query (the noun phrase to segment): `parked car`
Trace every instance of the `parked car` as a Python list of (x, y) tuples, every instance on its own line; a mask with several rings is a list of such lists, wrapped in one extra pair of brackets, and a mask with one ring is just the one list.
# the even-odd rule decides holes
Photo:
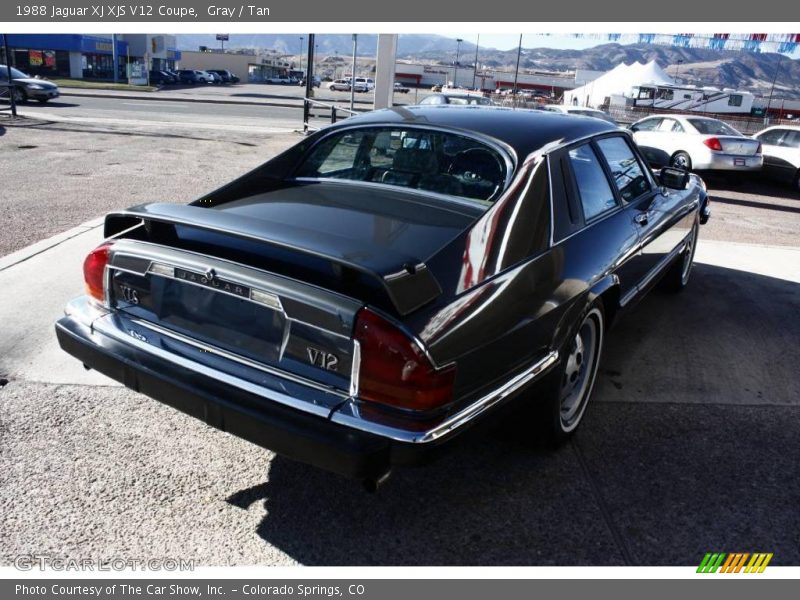
[(233, 80), (234, 76), (230, 71), (222, 69), (214, 69), (210, 70), (207, 70), (207, 72), (212, 73), (216, 75), (221, 79), (221, 83), (226, 84), (230, 84), (235, 82)]
[(364, 481), (373, 489), (388, 476), (391, 466), (424, 461), (511, 402), (520, 410), (515, 419), (535, 434), (563, 442), (576, 430), (590, 401), (609, 325), (659, 280), (678, 291), (689, 283), (699, 228), (698, 206), (704, 193), (699, 178), (677, 168), (651, 173), (627, 131), (598, 120), (499, 108), (416, 106), (363, 113), (316, 132), (262, 166), (188, 205), (166, 203), (141, 205), (105, 216), (105, 242), (87, 255), (83, 271), (88, 294), (71, 302), (55, 327), (61, 347), (86, 365), (164, 403), (288, 457)]
[(431, 87), (431, 91), (435, 93), (442, 92), (442, 85), (440, 84), (436, 84)]
[[(320, 87), (321, 85), (321, 80), (319, 76), (313, 74), (312, 79), (312, 85), (315, 87)], [(307, 81), (305, 77), (298, 82), (298, 84), (303, 87), (306, 86)]]
[(343, 79), (336, 79), (328, 84), (328, 89), (332, 91), (350, 91), (350, 81)]
[(420, 101), (419, 105), (469, 105), (490, 106), (495, 105), (493, 101), (479, 93), (475, 93), (454, 91), (449, 92), (435, 93), (427, 96)]
[(601, 110), (587, 107), (555, 104), (548, 104), (541, 107), (542, 110), (580, 116), (587, 116), (595, 118), (599, 118), (613, 124), (617, 124), (615, 120), (607, 113)]
[(216, 85), (221, 85), (223, 82), (223, 78), (218, 74), (216, 72), (208, 70), (204, 72), (209, 83)]
[(197, 70), (188, 70), (184, 69), (178, 71), (180, 84), (181, 83), (193, 85), (198, 84), (204, 84), (208, 82), (205, 72)]
[[(351, 87), (351, 81), (348, 79), (337, 79), (328, 84), (328, 89), (332, 91), (350, 91)], [(355, 92), (366, 92), (367, 88), (365, 84), (357, 81), (354, 87)]]
[(355, 77), (355, 87), (356, 91), (360, 91), (361, 87), (365, 91), (369, 91), (374, 90), (375, 86), (374, 79), (370, 78), (360, 77)]
[(763, 173), (767, 177), (792, 184), (796, 190), (800, 192), (800, 126), (779, 125), (766, 128), (752, 136), (761, 143), (764, 160), (763, 165)]
[[(43, 103), (60, 96), (58, 85), (43, 79), (32, 77), (11, 66), (10, 70), (12, 85), (12, 91), (16, 103), (24, 103), (29, 100), (36, 100)], [(7, 84), (9, 77), (9, 67), (5, 65), (0, 65), (0, 85)]]
[(695, 115), (675, 115), (669, 114), (644, 118), (632, 124), (629, 129), (634, 132), (634, 140), (645, 152), (651, 162), (665, 162), (672, 166), (688, 170), (729, 171), (747, 172), (761, 170), (763, 161), (762, 148), (758, 141), (744, 135), (722, 121), (713, 118)]
[(164, 71), (158, 70), (151, 70), (149, 73), (149, 80), (151, 85), (168, 85), (172, 84), (177, 83), (177, 79), (173, 76)]
[(271, 84), (290, 85), (297, 81), (285, 75), (280, 75), (278, 76), (270, 77), (265, 80), (266, 82)]
[(406, 86), (405, 86), (399, 82), (395, 82), (394, 85), (394, 91), (395, 93), (399, 93), (406, 94), (410, 92), (410, 88)]

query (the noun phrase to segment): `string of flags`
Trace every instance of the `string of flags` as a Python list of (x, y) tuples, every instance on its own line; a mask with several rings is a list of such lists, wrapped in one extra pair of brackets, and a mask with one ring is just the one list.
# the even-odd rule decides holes
[(618, 33), (596, 34), (569, 34), (576, 38), (589, 38), (622, 43), (641, 43), (689, 48), (704, 48), (720, 50), (736, 50), (754, 52), (767, 52), (792, 53), (796, 51), (800, 45), (800, 33), (752, 33), (748, 34), (732, 33), (695, 34), (691, 33), (663, 34), (646, 33), (642, 34), (622, 34)]

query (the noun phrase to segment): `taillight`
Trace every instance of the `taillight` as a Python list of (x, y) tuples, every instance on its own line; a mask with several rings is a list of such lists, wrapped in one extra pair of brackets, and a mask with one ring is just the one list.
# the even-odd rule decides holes
[(714, 137), (703, 140), (704, 145), (715, 151), (723, 151), (722, 145), (719, 139)]
[(104, 243), (93, 250), (88, 254), (84, 261), (83, 268), (86, 290), (89, 296), (101, 302), (104, 302), (104, 275), (109, 256), (110, 243)]
[(358, 312), (355, 329), (355, 339), (359, 342), (361, 355), (359, 383), (359, 395), (361, 399), (403, 409), (423, 411), (440, 407), (452, 401), (456, 369), (454, 365), (440, 369), (436, 369), (418, 343), (381, 316), (365, 308)]

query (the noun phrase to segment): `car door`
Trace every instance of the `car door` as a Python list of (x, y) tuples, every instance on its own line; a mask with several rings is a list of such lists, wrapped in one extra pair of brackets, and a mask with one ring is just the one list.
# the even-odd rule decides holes
[(634, 134), (634, 140), (641, 150), (649, 164), (655, 167), (669, 164), (670, 154), (660, 148), (659, 144), (661, 139), (659, 128), (663, 120), (663, 117), (650, 117), (642, 120), (631, 125), (630, 129)]
[(797, 147), (793, 147), (793, 136), (799, 132), (782, 128), (775, 128), (766, 131), (755, 137), (762, 143), (762, 153), (764, 157), (763, 170), (768, 177), (787, 182), (793, 181), (798, 167), (798, 155), (800, 151)]
[(594, 142), (587, 141), (556, 152), (551, 157), (551, 180), (553, 184), (553, 238), (556, 245), (564, 244), (568, 255), (575, 261), (574, 272), (582, 275), (571, 275), (592, 284), (591, 279), (612, 273), (618, 277), (621, 296), (635, 292), (646, 267), (637, 257), (639, 242), (638, 230), (631, 217), (625, 210), (618, 194), (614, 190)]
[(686, 202), (686, 194), (680, 191), (672, 191), (659, 186), (632, 144), (624, 136), (615, 135), (596, 139), (596, 144), (600, 155), (604, 161), (610, 178), (624, 206), (624, 212), (637, 229), (639, 241), (639, 250), (631, 260), (632, 265), (628, 270), (637, 277), (636, 290), (629, 289), (628, 296), (622, 295), (622, 305), (632, 299), (637, 292), (644, 291), (671, 260), (688, 234), (693, 223), (693, 212), (684, 209)]

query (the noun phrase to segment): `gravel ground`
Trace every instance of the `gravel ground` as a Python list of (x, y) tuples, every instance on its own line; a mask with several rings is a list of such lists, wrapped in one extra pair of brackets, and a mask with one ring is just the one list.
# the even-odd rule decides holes
[(6, 126), (0, 121), (0, 171), (3, 175), (0, 203), (0, 257), (113, 210), (147, 202), (187, 202), (227, 182), (260, 164), (299, 139), (297, 134), (241, 134), (207, 131), (192, 136), (184, 129), (173, 133), (131, 129), (91, 128), (24, 121), (18, 126)]

